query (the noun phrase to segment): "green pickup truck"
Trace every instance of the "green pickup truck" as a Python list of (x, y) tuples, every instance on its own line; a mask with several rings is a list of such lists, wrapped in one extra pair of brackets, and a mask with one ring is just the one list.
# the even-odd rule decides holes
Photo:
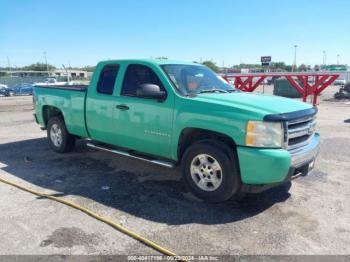
[(205, 66), (199, 64), (166, 60), (143, 60), (114, 60), (100, 62), (97, 66), (89, 86), (79, 85), (55, 86), (38, 86), (34, 88), (35, 118), (42, 129), (46, 129), (50, 147), (56, 152), (63, 153), (72, 150), (76, 139), (86, 139), (88, 146), (171, 168), (181, 166), (182, 178), (197, 197), (210, 202), (224, 201), (245, 192), (256, 193), (272, 187), (284, 184), (301, 175), (307, 175), (312, 168), (319, 149), (320, 137), (315, 130), (317, 109), (308, 104), (280, 97), (241, 92)]

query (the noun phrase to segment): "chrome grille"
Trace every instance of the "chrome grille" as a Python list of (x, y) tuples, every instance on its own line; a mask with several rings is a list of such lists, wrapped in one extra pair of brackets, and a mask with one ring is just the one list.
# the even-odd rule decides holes
[(287, 147), (288, 150), (291, 150), (304, 146), (308, 144), (310, 139), (314, 134), (316, 125), (316, 118), (313, 114), (313, 116), (309, 116), (293, 120), (291, 120), (286, 123), (287, 129), (286, 135)]

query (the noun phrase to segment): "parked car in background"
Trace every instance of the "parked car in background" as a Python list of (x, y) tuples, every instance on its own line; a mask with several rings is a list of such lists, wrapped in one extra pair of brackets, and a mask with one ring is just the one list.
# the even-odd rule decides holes
[(346, 85), (346, 80), (342, 78), (339, 78), (334, 81), (334, 85)]
[(8, 87), (8, 86), (4, 84), (0, 84), (0, 96), (13, 96), (15, 93), (13, 89)]
[(264, 80), (264, 84), (271, 85), (273, 84), (273, 80), (272, 77), (266, 77)]
[(2, 86), (0, 86), (0, 96), (9, 96), (8, 89)]
[(14, 87), (12, 89), (15, 95), (32, 95), (33, 93), (33, 86), (34, 85), (30, 84), (24, 83), (26, 84), (22, 84)]
[(64, 76), (51, 77), (45, 78), (47, 79), (43, 82), (39, 82), (33, 84), (36, 86), (45, 86), (70, 85), (79, 84), (73, 81), (71, 76), (63, 75)]

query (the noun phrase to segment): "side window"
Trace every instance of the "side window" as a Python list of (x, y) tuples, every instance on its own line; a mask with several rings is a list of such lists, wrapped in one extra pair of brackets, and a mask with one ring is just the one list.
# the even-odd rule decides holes
[(165, 90), (161, 82), (157, 76), (152, 69), (146, 66), (142, 65), (141, 65), (131, 64), (133, 65), (129, 65), (126, 71), (121, 92), (121, 95), (128, 96), (137, 96), (137, 91), (138, 87), (142, 84), (154, 84), (159, 86), (161, 90), (162, 91), (166, 91)]
[(99, 80), (97, 86), (97, 92), (100, 93), (112, 95), (114, 87), (119, 68), (119, 65), (106, 65), (102, 70), (100, 74)]

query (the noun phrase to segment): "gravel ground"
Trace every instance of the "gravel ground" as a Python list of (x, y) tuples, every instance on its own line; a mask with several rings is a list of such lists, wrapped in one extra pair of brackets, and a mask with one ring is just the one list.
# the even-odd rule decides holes
[[(318, 118), (318, 129), (322, 137), (321, 151), (314, 171), (308, 176), (295, 180), (289, 194), (278, 188), (260, 194), (248, 196), (242, 203), (231, 201), (218, 204), (209, 204), (198, 201), (184, 188), (177, 175), (178, 170), (170, 170), (142, 162), (87, 148), (83, 143), (78, 143), (74, 152), (61, 155), (50, 150), (46, 141), (46, 134), (33, 122), (31, 97), (0, 98), (0, 177), (11, 180), (41, 191), (53, 193), (80, 204), (108, 217), (180, 254), (205, 254), (209, 255), (238, 254), (280, 255), (297, 254), (350, 254), (350, 164), (350, 102), (330, 99), (337, 88), (331, 87), (322, 95)], [(51, 200), (40, 198), (7, 185), (0, 183), (0, 255), (23, 254), (39, 255), (44, 254), (154, 254), (158, 253), (102, 223), (78, 211)]]

